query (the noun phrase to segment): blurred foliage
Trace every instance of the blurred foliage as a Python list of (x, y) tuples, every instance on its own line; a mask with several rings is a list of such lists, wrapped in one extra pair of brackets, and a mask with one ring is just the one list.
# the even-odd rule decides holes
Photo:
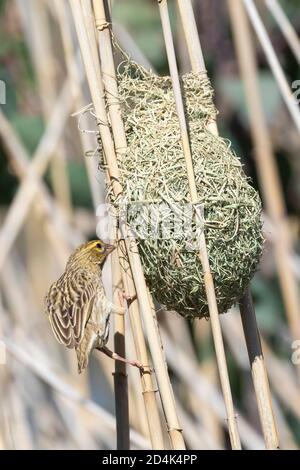
[[(15, 129), (30, 155), (33, 154), (45, 129), (42, 117), (36, 80), (30, 54), (25, 42), (22, 30), (14, 25), (11, 32), (12, 25), (5, 23), (4, 16), (9, 5), (8, 0), (0, 0), (0, 11), (2, 18), (0, 32), (0, 80), (3, 80), (6, 86), (6, 104), (1, 107)], [(92, 204), (85, 166), (79, 153), (76, 160), (68, 159), (70, 182), (73, 201), (75, 205), (92, 208)], [(2, 190), (0, 194), (0, 204), (9, 204), (17, 188), (18, 179), (10, 172), (4, 152), (0, 144), (0, 183)], [(51, 189), (50, 179), (47, 173), (46, 181)]]
[(88, 207), (92, 208), (92, 201), (89, 187), (88, 178), (82, 161), (79, 161), (74, 159), (69, 161), (68, 167), (68, 171), (71, 183), (71, 193), (73, 204), (76, 206)]
[[(239, 77), (217, 77), (216, 85), (219, 92), (223, 93), (230, 102), (231, 106), (239, 116), (243, 125), (248, 127), (248, 113), (243, 84)], [(271, 72), (267, 71), (262, 71), (260, 74), (260, 78), (259, 83), (263, 106), (267, 120), (269, 124), (279, 111), (282, 103), (281, 100), (281, 96), (279, 90)]]
[[(1, 107), (3, 111), (17, 130), (22, 140), (25, 144), (29, 152), (33, 151), (37, 144), (41, 135), (42, 129), (41, 120), (40, 116), (29, 116), (24, 113), (21, 103), (24, 97), (23, 93), (26, 88), (33, 88), (33, 70), (30, 61), (28, 51), (25, 45), (23, 36), (21, 32), (14, 34), (6, 24), (4, 20), (5, 11), (8, 5), (8, 0), (0, 0), (0, 13), (2, 18), (0, 32), (0, 80), (4, 81), (6, 89), (6, 104)], [(11, 199), (15, 191), (17, 184), (17, 180), (9, 171), (2, 146), (0, 146), (0, 183), (2, 190), (0, 194), (0, 203), (8, 203)]]

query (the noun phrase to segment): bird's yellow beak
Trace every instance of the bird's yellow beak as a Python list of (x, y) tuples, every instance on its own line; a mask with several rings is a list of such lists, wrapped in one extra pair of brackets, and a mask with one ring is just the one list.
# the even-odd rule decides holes
[(110, 254), (111, 252), (115, 250), (116, 246), (112, 244), (106, 244), (105, 248), (105, 252), (106, 254)]

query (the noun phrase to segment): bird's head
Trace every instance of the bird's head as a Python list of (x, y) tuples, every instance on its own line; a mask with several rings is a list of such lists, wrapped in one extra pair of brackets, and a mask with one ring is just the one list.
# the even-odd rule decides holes
[(102, 266), (104, 263), (107, 257), (116, 247), (116, 246), (112, 244), (106, 243), (100, 240), (94, 240), (86, 243), (78, 247), (75, 252), (71, 255), (67, 264), (67, 269), (76, 265), (80, 265), (84, 267), (91, 265), (95, 265)]

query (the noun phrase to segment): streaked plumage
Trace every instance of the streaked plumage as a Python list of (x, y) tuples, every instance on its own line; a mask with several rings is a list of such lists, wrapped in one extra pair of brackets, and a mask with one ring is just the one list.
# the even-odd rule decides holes
[(75, 348), (77, 354), (79, 374), (87, 366), (89, 355), (94, 348), (101, 349), (108, 342), (110, 313), (121, 310), (107, 300), (101, 277), (102, 267), (107, 257), (114, 249), (113, 245), (106, 244), (100, 240), (95, 240), (82, 245), (69, 257), (64, 274), (52, 284), (45, 298), (45, 309), (55, 336), (58, 341), (69, 348)]

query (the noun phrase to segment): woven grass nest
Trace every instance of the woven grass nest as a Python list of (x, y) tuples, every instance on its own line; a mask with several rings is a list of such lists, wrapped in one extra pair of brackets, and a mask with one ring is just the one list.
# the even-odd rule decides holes
[[(203, 208), (205, 234), (211, 270), (214, 280), (219, 313), (224, 313), (241, 297), (256, 269), (261, 255), (263, 242), (261, 222), (261, 203), (258, 195), (245, 175), (239, 160), (230, 147), (230, 143), (225, 139), (212, 135), (206, 128), (208, 121), (216, 117), (216, 110), (212, 101), (213, 91), (209, 81), (203, 74), (187, 73), (181, 79), (183, 97), (188, 121), (190, 142), (199, 201)], [(128, 149), (118, 157), (124, 191), (124, 199), (128, 204), (142, 202), (141, 207), (163, 203), (173, 212), (174, 203), (181, 205), (190, 202), (188, 182), (178, 120), (170, 77), (159, 77), (127, 59), (118, 70), (118, 86), (128, 145)], [(160, 303), (186, 317), (203, 317), (209, 314), (205, 292), (202, 268), (197, 250), (190, 250), (186, 233), (176, 234), (171, 232), (170, 237), (146, 238), (137, 240), (146, 279), (151, 291)], [(149, 217), (139, 208), (139, 217)]]

